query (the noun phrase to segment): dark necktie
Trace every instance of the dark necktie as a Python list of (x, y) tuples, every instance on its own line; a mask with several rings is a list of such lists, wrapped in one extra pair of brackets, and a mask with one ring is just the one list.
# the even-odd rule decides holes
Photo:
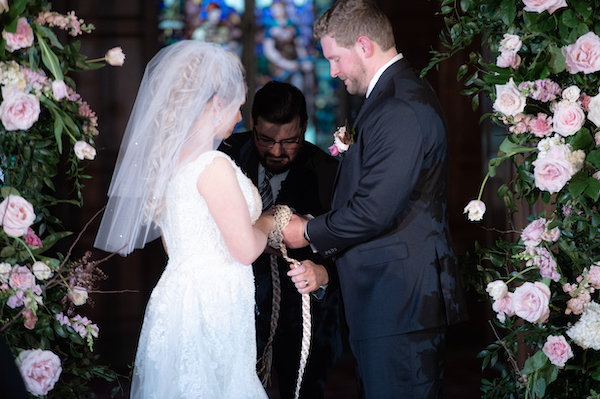
[(265, 176), (263, 181), (259, 189), (262, 200), (263, 206), (263, 211), (268, 209), (272, 206), (273, 202), (273, 195), (270, 183), (270, 179), (272, 178), (273, 174), (269, 171), (265, 169)]

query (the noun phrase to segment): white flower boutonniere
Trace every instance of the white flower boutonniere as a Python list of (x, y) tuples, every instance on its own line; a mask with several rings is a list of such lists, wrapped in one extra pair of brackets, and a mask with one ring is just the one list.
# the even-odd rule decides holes
[(338, 127), (334, 133), (334, 144), (328, 148), (332, 156), (336, 156), (345, 152), (349, 149), (350, 145), (355, 143), (356, 132), (349, 126), (347, 120), (344, 126)]

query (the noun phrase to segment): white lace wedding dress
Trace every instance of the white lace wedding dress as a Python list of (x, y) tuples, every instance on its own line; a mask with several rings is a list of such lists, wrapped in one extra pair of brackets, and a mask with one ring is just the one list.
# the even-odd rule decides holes
[(205, 398), (210, 399), (267, 399), (266, 394), (256, 374), (256, 354), (254, 308), (254, 279), (251, 266), (240, 264), (231, 257), (217, 227), (196, 187), (196, 182), (201, 172), (218, 156), (228, 158), (235, 167), (238, 180), (254, 221), (261, 214), (261, 197), (251, 182), (227, 156), (217, 151), (209, 151), (182, 169), (169, 185), (161, 226), (169, 253), (169, 261), (148, 303), (137, 350), (131, 393), (133, 399)]

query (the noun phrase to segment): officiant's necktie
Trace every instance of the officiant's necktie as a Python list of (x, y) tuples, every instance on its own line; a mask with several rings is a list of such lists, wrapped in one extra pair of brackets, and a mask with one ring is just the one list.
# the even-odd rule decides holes
[(273, 195), (270, 183), (270, 179), (274, 176), (271, 172), (265, 169), (265, 176), (263, 181), (259, 189), (262, 200), (263, 206), (263, 211), (269, 209), (273, 204)]

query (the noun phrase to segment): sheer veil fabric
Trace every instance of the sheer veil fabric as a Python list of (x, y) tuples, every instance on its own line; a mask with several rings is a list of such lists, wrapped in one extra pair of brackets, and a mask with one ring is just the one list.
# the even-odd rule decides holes
[(231, 126), (238, 111), (246, 96), (243, 67), (235, 55), (215, 44), (193, 41), (181, 41), (160, 50), (147, 66), (125, 131), (108, 194), (109, 199), (94, 243), (94, 247), (110, 252), (118, 252), (124, 256), (161, 236), (159, 222), (168, 183), (181, 168), (198, 158), (203, 153), (216, 149)]

